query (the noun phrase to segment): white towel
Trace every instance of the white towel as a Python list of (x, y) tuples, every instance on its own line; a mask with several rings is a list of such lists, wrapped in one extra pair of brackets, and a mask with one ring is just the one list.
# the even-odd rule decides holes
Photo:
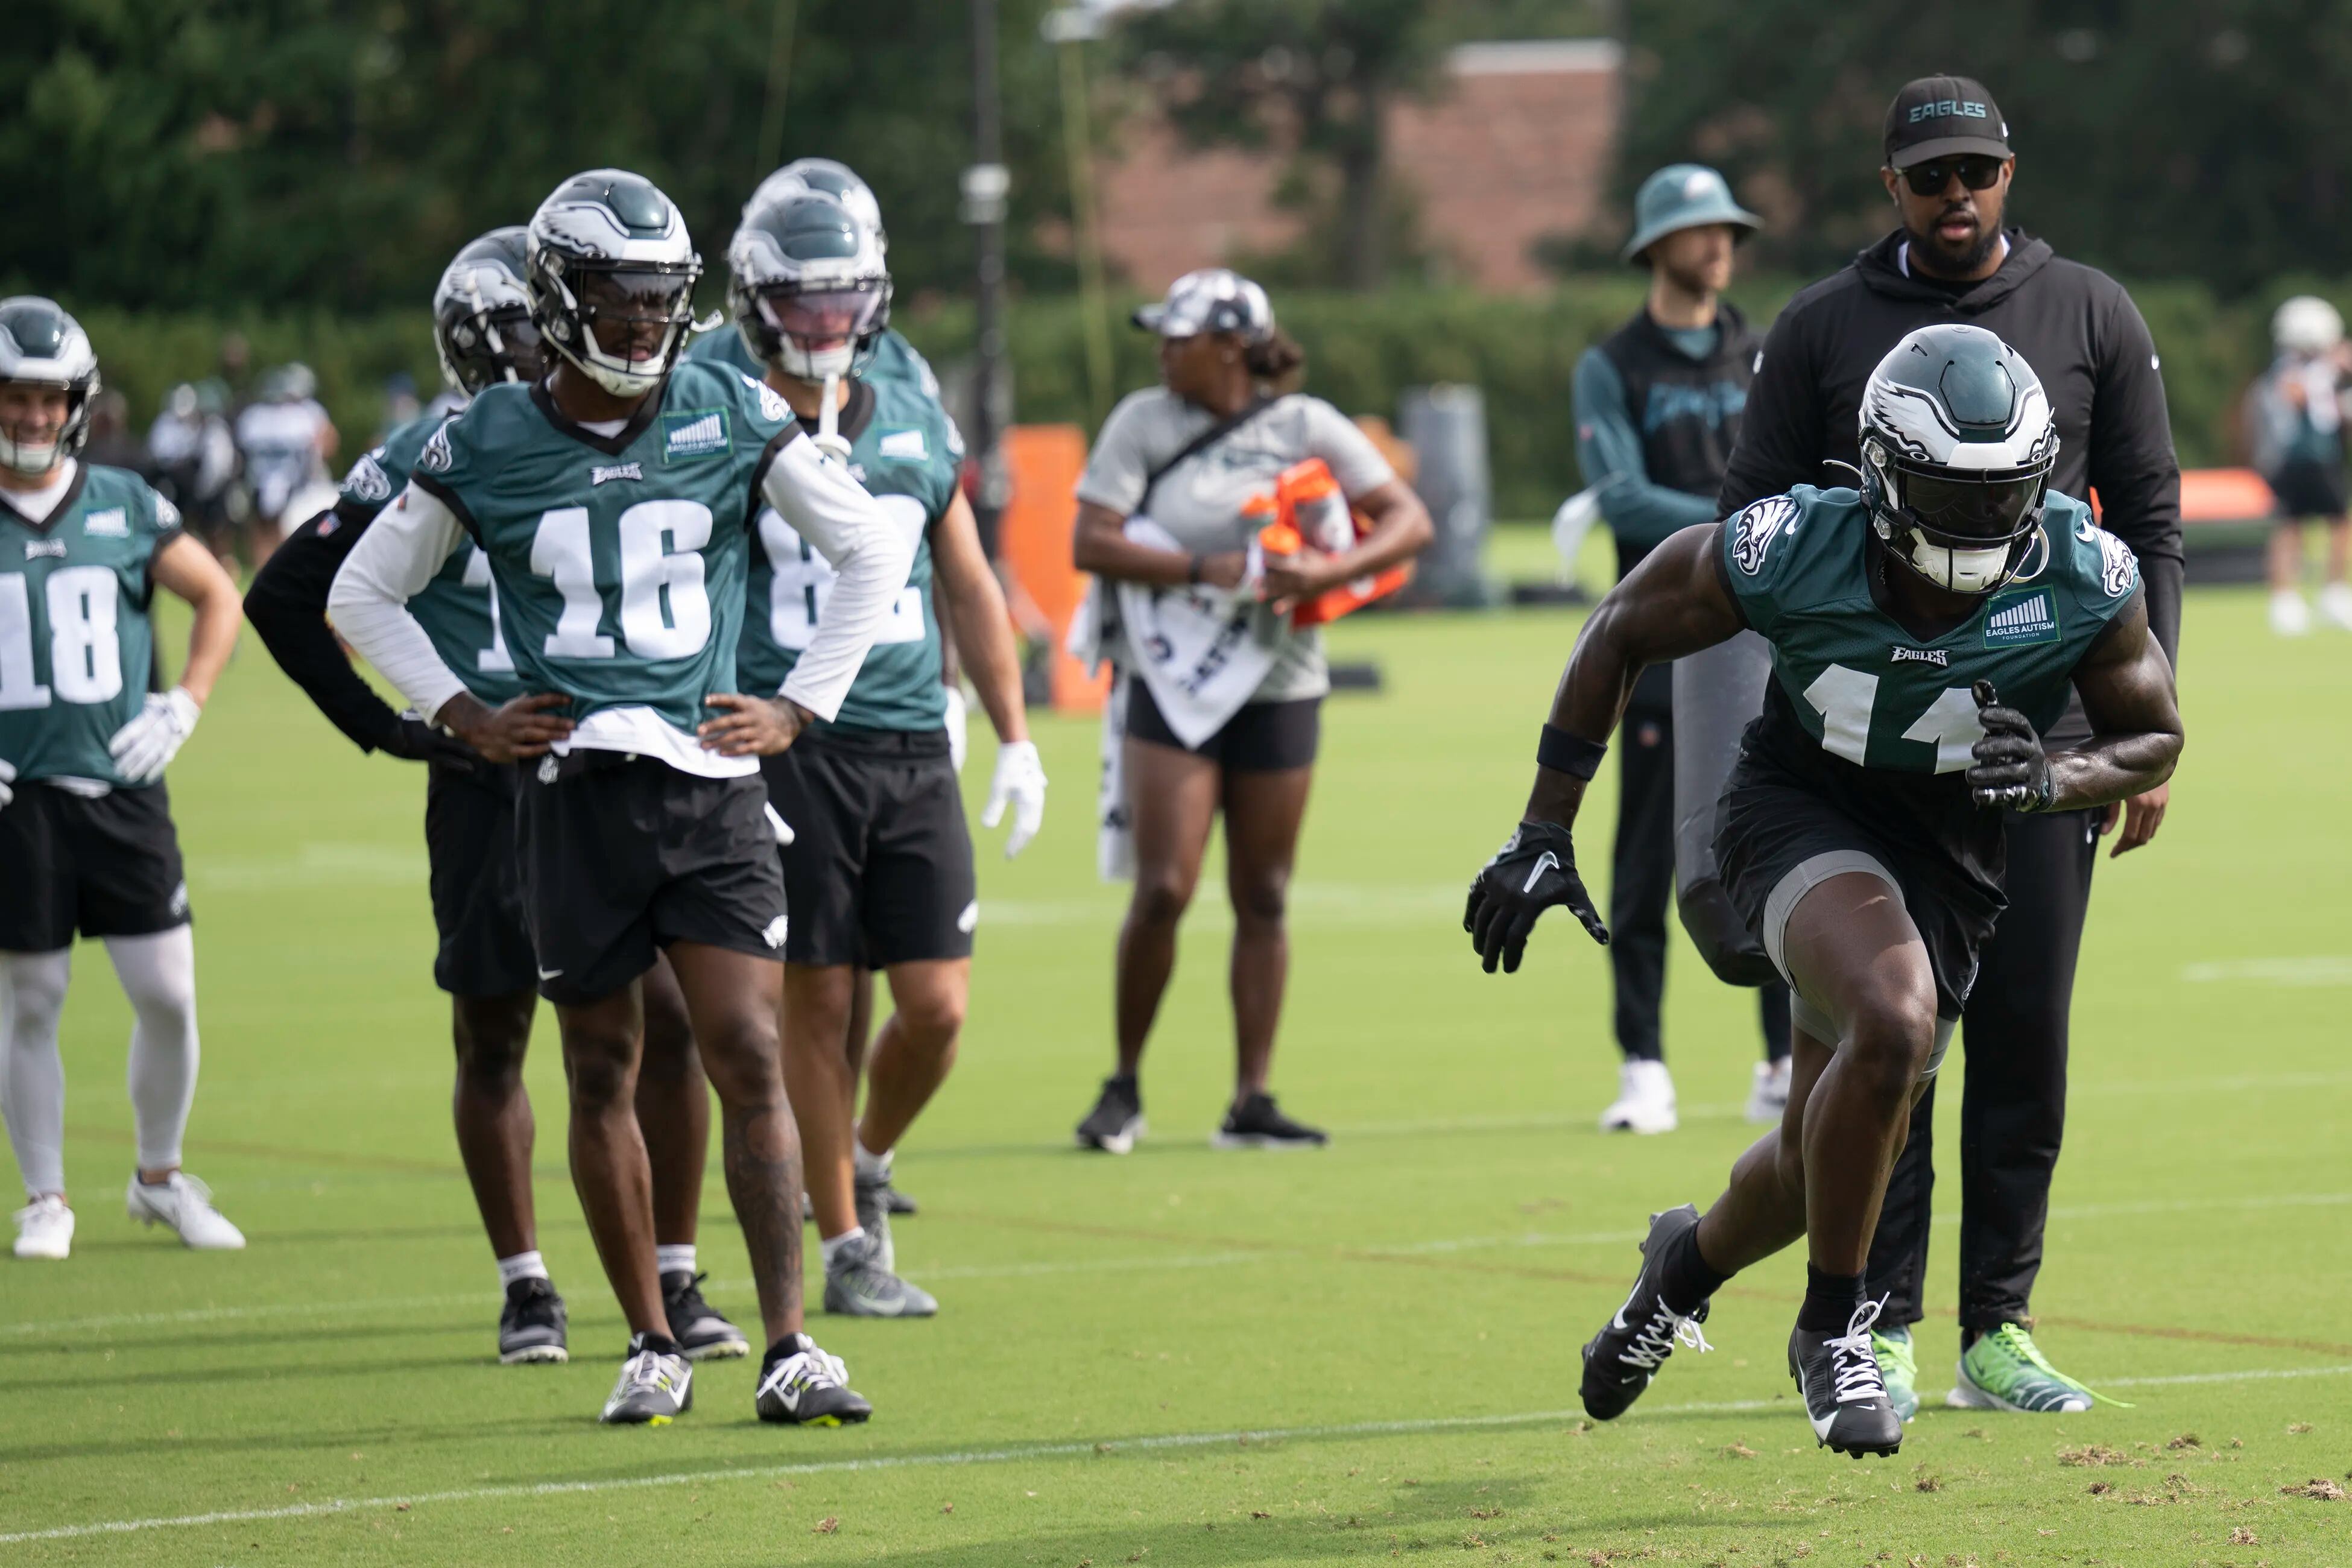
[[(1175, 589), (1121, 582), (1117, 588), (1121, 663), (1143, 680), (1171, 730), (1186, 747), (1196, 746), (1218, 731), (1259, 689), (1279, 656), (1280, 641), (1260, 637), (1254, 570), (1238, 588), (1229, 590), (1201, 584)], [(1146, 517), (1128, 519), (1126, 531), (1136, 542), (1181, 551), (1175, 540)]]

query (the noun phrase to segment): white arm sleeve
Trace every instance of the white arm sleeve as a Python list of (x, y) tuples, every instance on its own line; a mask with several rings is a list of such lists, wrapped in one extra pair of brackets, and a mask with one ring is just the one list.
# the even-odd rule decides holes
[(910, 574), (920, 525), (907, 530), (895, 523), (840, 463), (823, 458), (810, 439), (798, 437), (779, 448), (762, 480), (762, 496), (795, 531), (826, 559), (838, 575), (824, 603), (812, 639), (781, 689), (782, 696), (822, 719), (832, 721)]
[(340, 568), (328, 595), (328, 615), (338, 630), (428, 720), (466, 686), (446, 666), (425, 632), (406, 607), (406, 601), (421, 592), (466, 538), (457, 517), (436, 498), (412, 484), (376, 517)]

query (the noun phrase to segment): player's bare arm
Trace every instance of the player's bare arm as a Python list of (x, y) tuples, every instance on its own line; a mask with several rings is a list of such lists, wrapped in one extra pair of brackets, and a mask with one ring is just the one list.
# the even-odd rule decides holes
[(184, 532), (174, 536), (154, 557), (151, 567), (155, 583), (191, 605), (194, 611), (187, 662), (178, 683), (200, 706), (204, 704), (233, 652), (241, 619), (240, 601), (236, 585), (208, 550), (192, 535)]
[(1554, 904), (1570, 908), (1596, 942), (1606, 944), (1609, 933), (1576, 873), (1570, 828), (1643, 668), (1717, 645), (1738, 634), (1746, 623), (1722, 575), (1719, 523), (1686, 528), (1671, 536), (1605, 596), (1581, 631), (1559, 683), (1539, 745), (1537, 775), (1520, 825), (1472, 884), (1464, 921), (1486, 971), (1516, 972), (1538, 917)]

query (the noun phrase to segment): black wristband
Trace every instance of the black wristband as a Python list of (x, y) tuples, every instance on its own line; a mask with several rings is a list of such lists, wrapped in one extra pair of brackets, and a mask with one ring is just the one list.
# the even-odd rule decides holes
[(1548, 722), (1541, 729), (1537, 758), (1540, 766), (1589, 781), (1594, 776), (1608, 749), (1605, 743), (1593, 742), (1572, 734)]
[(1204, 563), (1202, 555), (1196, 553), (1188, 556), (1188, 584), (1198, 585), (1202, 580)]

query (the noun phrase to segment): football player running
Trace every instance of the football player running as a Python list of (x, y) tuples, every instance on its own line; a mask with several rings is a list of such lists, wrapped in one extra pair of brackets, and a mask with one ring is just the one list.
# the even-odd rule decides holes
[[(785, 898), (757, 756), (785, 750), (812, 718), (832, 718), (908, 574), (913, 543), (834, 460), (820, 454), (774, 392), (719, 366), (677, 363), (701, 268), (674, 203), (641, 175), (601, 169), (564, 181), (530, 225), (525, 280), (532, 321), (558, 359), (543, 383), (491, 385), (425, 441), (407, 487), (352, 552), (329, 595), (335, 623), (420, 711), (496, 764), (524, 761), (516, 809), (520, 872), (541, 993), (556, 1005), (570, 1088), (572, 1166), (593, 1239), (633, 1335), (604, 1421), (664, 1422), (691, 1407), (693, 1369), (667, 1328), (658, 1272), (646, 1147), (630, 1101), (639, 1068), (644, 975), (665, 952), (677, 977), (703, 1065), (721, 1103), (723, 1168), (752, 1267), (768, 1346), (754, 1400), (761, 1419), (826, 1426), (866, 1419), (870, 1407), (803, 1330), (799, 1150), (777, 1045)], [(825, 613), (781, 694), (743, 693), (734, 669), (755, 511), (763, 500), (830, 559), (840, 575)], [(494, 707), (467, 689), (405, 606), (470, 540), (487, 552), (506, 640), (526, 694)]]
[[(0, 301), (0, 1106), (29, 1200), (16, 1219), (16, 1257), (66, 1259), (76, 1229), (63, 1168), (64, 1078), (58, 1040), (75, 934), (101, 939), (134, 1014), (127, 1071), (137, 1136), (137, 1166), (125, 1193), (131, 1218), (170, 1226), (192, 1248), (241, 1249), (246, 1240), (180, 1163), (199, 1062), (190, 903), (163, 773), (192, 730), (234, 647), (238, 622), (236, 588), (204, 544), (184, 531), (175, 508), (131, 471), (79, 461), (100, 378), (84, 330), (53, 300), (19, 296)], [(188, 658), (179, 683), (165, 692), (148, 689), (159, 660), (150, 607), (158, 584), (194, 607)]]
[[(2042, 385), (2023, 358), (1982, 328), (1938, 324), (1910, 332), (1880, 362), (1862, 398), (1860, 489), (1800, 488), (1673, 536), (1602, 601), (1579, 637), (1540, 738), (1537, 780), (1520, 825), (1473, 884), (1465, 920), (1486, 968), (1515, 970), (1539, 914), (1565, 905), (1600, 942), (1608, 935), (1576, 873), (1570, 827), (1636, 677), (1644, 666), (1701, 650), (1751, 626), (1772, 644), (1773, 680), (1721, 801), (1716, 845), (1727, 888), (1794, 991), (1795, 1064), (1786, 1118), (1736, 1163), (1727, 1189), (1704, 1216), (1688, 1204), (1653, 1217), (1632, 1293), (1584, 1350), (1583, 1405), (1603, 1421), (1630, 1407), (1678, 1342), (1701, 1351), (1710, 1298), (1732, 1274), (1805, 1237), (1810, 1279), (1787, 1355), (1818, 1441), (1847, 1455), (1896, 1453), (1904, 1432), (1874, 1357), (1870, 1331), (1881, 1305), (1863, 1299), (1864, 1265), (1893, 1158), (1903, 1144), (1913, 1099), (1937, 1070), (2003, 898), (2001, 808), (2030, 812), (2089, 808), (2151, 790), (2169, 776), (2184, 742), (2171, 668), (2149, 630), (2136, 559), (2077, 500), (2045, 490), (2057, 440)], [(2080, 693), (2095, 733), (2082, 745), (2047, 752), (2039, 737), (2064, 710), (2070, 686)]]
[[(931, 1316), (937, 1301), (897, 1276), (886, 1200), (893, 1149), (948, 1074), (965, 1013), (977, 906), (972, 849), (947, 736), (934, 574), (965, 637), (968, 663), (1000, 742), (984, 824), (1014, 813), (1008, 858), (1034, 837), (1044, 810), (1046, 780), (1027, 729), (1009, 616), (957, 475), (962, 442), (938, 402), (908, 382), (866, 376), (887, 321), (891, 283), (876, 236), (840, 199), (817, 191), (789, 191), (751, 210), (730, 246), (730, 309), (740, 337), (818, 446), (836, 456), (917, 542), (911, 574), (834, 722), (814, 725), (788, 752), (762, 759), (772, 801), (798, 836), (782, 853), (793, 925), (785, 944), (783, 1040), (786, 1078), (805, 1149), (808, 1185), (824, 1250), (826, 1311), (872, 1317)], [(761, 513), (739, 667), (748, 684), (763, 687), (787, 680), (834, 593), (834, 572), (773, 509)], [(860, 1047), (852, 1018), (859, 968), (886, 973), (897, 1009), (873, 1049), (865, 1116), (854, 1120)]]
[[(398, 427), (350, 469), (335, 506), (296, 531), (259, 572), (246, 598), (247, 616), (284, 670), (356, 745), (427, 764), (426, 836), (438, 945), (434, 980), (451, 995), (456, 1068), (452, 1103), (457, 1145), (495, 1255), (505, 1298), (499, 1326), (499, 1358), (507, 1364), (567, 1360), (566, 1310), (538, 1249), (530, 1169), (535, 1123), (521, 1073), (537, 1004), (537, 977), (514, 852), (515, 775), (413, 714), (395, 713), (352, 668), (324, 619), (333, 577), (451, 411), (442, 406)], [(665, 959), (644, 976), (645, 1047), (635, 1094), (637, 1119), (647, 1147), (664, 1300), (671, 1334), (690, 1359), (745, 1355), (749, 1341), (701, 1298), (694, 1247), (709, 1133), (709, 1100), (678, 985)], [(433, 331), (440, 364), (459, 405), (491, 384), (536, 382), (546, 371), (544, 346), (528, 314), (525, 229), (498, 227), (464, 246), (444, 272), (433, 295)], [(478, 544), (455, 552), (408, 606), (448, 664), (488, 702), (506, 702), (524, 691), (503, 639), (488, 557)]]

